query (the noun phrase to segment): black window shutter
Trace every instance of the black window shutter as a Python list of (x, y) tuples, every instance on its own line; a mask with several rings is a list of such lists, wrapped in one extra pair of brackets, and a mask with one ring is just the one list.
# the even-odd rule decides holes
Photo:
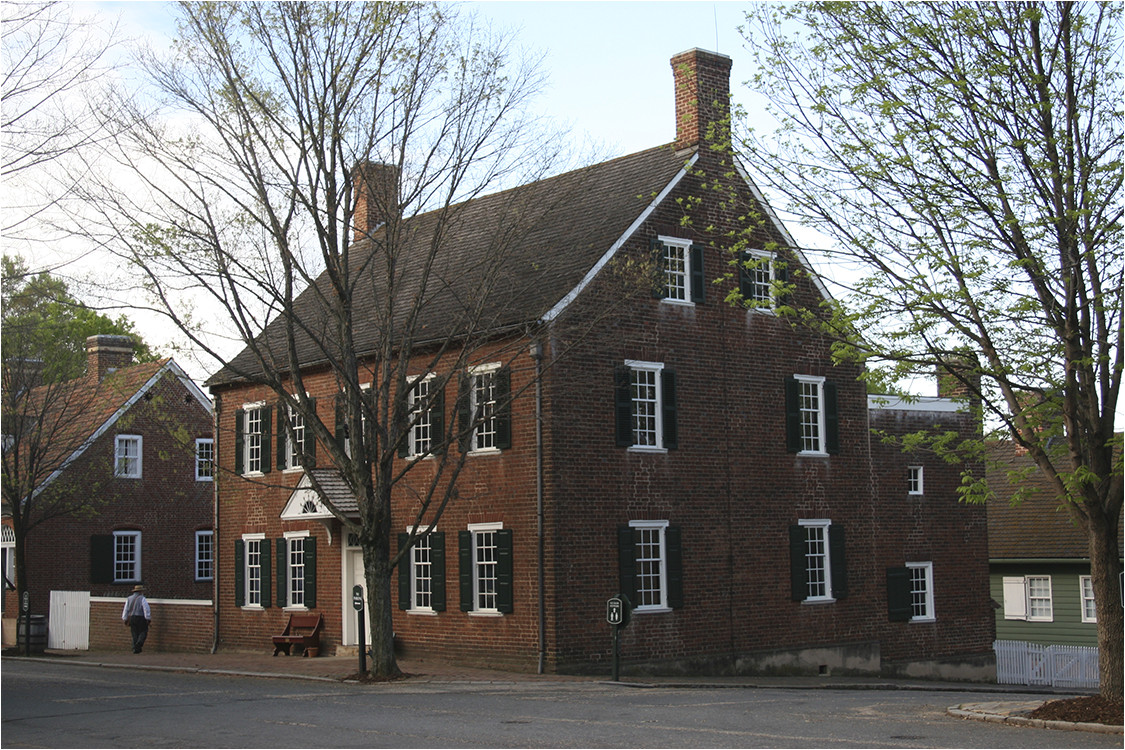
[(445, 422), (444, 418), (445, 400), (444, 389), (440, 389), (432, 394), (431, 409), (431, 449), (434, 454), (442, 454), (445, 449)]
[(893, 622), (901, 622), (910, 621), (912, 614), (912, 606), (910, 586), (910, 572), (908, 568), (903, 567), (899, 568), (886, 568), (887, 599), (888, 603), (888, 619)]
[(305, 606), (310, 609), (317, 607), (317, 541), (315, 537), (310, 536), (304, 539), (304, 590)]
[(114, 535), (92, 535), (90, 539), (90, 578), (92, 584), (112, 584), (114, 580)]
[(789, 530), (789, 543), (791, 574), (791, 597), (793, 601), (804, 601), (808, 595), (808, 585), (806, 551), (807, 532), (805, 528), (799, 525), (790, 525)]
[(262, 432), (261, 441), (261, 469), (262, 473), (269, 473), (271, 470), (271, 436), (270, 432), (272, 427), (272, 408), (264, 405), (261, 409), (261, 420), (260, 420)]
[(631, 368), (621, 365), (614, 368), (614, 382), (616, 426), (616, 446), (621, 447), (628, 447), (634, 445), (633, 421), (632, 383)]
[(284, 538), (277, 538), (275, 542), (276, 546), (275, 552), (276, 558), (276, 599), (278, 607), (285, 607), (289, 605), (288, 592), (288, 563), (287, 558), (288, 550), (288, 546)]
[(245, 412), (241, 408), (235, 411), (235, 422), (234, 459), (235, 473), (240, 475), (244, 473), (245, 469), (244, 464), (244, 428)]
[(704, 257), (703, 246), (698, 244), (692, 244), (689, 249), (691, 270), (690, 288), (692, 303), (701, 304), (705, 302), (705, 286)]
[[(271, 606), (271, 567), (270, 542), (267, 538), (260, 541), (260, 567), (261, 585), (260, 590), (261, 600), (261, 606), (267, 608)], [(278, 602), (280, 606), (284, 606), (284, 598)], [(283, 565), (278, 574), (280, 576), (284, 569)]]
[(472, 436), (470, 428), (472, 424), (470, 389), (470, 379), (468, 375), (460, 375), (459, 384), (457, 406), (459, 437), (459, 447), (462, 454), (470, 449)]
[(335, 438), (338, 449), (343, 453), (348, 436), (348, 432), (346, 414), (346, 405), (344, 393), (338, 393), (335, 397)]
[(668, 605), (673, 609), (683, 607), (682, 535), (680, 526), (669, 526), (665, 533), (665, 544), (667, 559), (667, 571)]
[(234, 573), (235, 605), (240, 607), (245, 605), (245, 544), (242, 539), (235, 540), (234, 551)]
[(403, 419), (394, 421), (398, 428), (394, 432), (394, 438), (400, 440), (397, 454), (399, 458), (407, 458), (410, 454), (410, 439), (414, 423), (415, 415), (411, 414), (410, 400), (413, 388), (408, 386), (397, 396), (394, 408), (399, 414), (403, 415)]
[(513, 531), (509, 529), (496, 530), (497, 568), (497, 608), (499, 612), (507, 614), (513, 612), (514, 600)]
[(306, 428), (305, 433), (304, 450), (307, 457), (307, 465), (303, 467), (307, 469), (315, 468), (316, 464), (316, 439), (313, 431), (310, 427), (311, 423), (316, 419), (317, 400), (309, 397), (308, 401), (311, 412), (310, 417), (305, 420)]
[(657, 238), (650, 239), (650, 249), (653, 262), (652, 295), (655, 299), (664, 299), (667, 295), (666, 262), (665, 260), (664, 244)]
[(630, 603), (636, 606), (637, 595), (636, 590), (636, 531), (630, 526), (619, 526), (617, 532), (618, 540), (619, 586), (620, 593), (629, 599)]
[(511, 404), (510, 400), (511, 386), (511, 373), (509, 367), (503, 367), (495, 373), (494, 392), (497, 408), (494, 415), (495, 433), (495, 446), (502, 450), (511, 448)]
[(676, 380), (674, 371), (665, 369), (661, 372), (662, 398), (663, 447), (667, 449), (676, 449), (678, 445), (678, 438)]
[(738, 274), (739, 292), (744, 304), (751, 302), (754, 298), (755, 293), (750, 274), (745, 265), (751, 260), (752, 256), (748, 253), (744, 251), (738, 253)]
[(277, 406), (277, 414), (276, 433), (277, 437), (276, 446), (276, 468), (279, 470), (284, 470), (288, 468), (288, 453), (289, 433), (287, 429), (288, 411), (284, 403), (279, 402)]
[(837, 385), (832, 382), (824, 382), (825, 432), (825, 449), (830, 454), (839, 454), (839, 425), (837, 401)]
[(828, 527), (829, 550), (831, 570), (832, 596), (837, 599), (845, 598), (848, 594), (848, 581), (846, 559), (845, 539), (844, 526), (833, 524)]
[[(398, 609), (403, 610), (410, 610), (411, 603), (412, 552), (408, 552), (401, 557), (397, 566), (398, 584)], [(405, 533), (397, 534), (398, 551), (400, 552), (405, 549), (409, 539), (409, 535)]]
[[(790, 277), (787, 259), (776, 256), (772, 260), (774, 267), (774, 277), (779, 284), (788, 285)], [(777, 296), (777, 305), (788, 305), (791, 303), (792, 293), (788, 289)]]
[(445, 532), (434, 532), (429, 535), (431, 547), (431, 576), (432, 606), (435, 611), (445, 611), (447, 606), (446, 585)]
[(460, 607), (461, 611), (470, 611), (474, 610), (473, 583), (472, 532), (465, 530), (458, 532), (459, 558), (459, 575)]
[(800, 452), (802, 448), (802, 442), (799, 397), (799, 382), (794, 378), (787, 378), (784, 383), (785, 395), (785, 414), (787, 451), (793, 453)]

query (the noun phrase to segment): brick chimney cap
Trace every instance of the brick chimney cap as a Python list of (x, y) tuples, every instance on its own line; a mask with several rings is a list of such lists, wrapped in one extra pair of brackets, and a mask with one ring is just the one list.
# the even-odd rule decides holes
[(132, 352), (134, 348), (134, 342), (132, 336), (124, 335), (100, 334), (87, 337), (85, 345), (87, 350), (98, 349), (126, 349)]
[(726, 61), (729, 65), (733, 62), (730, 56), (720, 53), (711, 51), (696, 47), (673, 55), (671, 59), (673, 63), (685, 57), (708, 57)]

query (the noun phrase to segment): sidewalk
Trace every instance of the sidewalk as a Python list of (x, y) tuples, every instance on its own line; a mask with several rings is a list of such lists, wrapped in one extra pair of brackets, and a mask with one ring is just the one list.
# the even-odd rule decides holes
[[(1033, 720), (1025, 717), (1028, 713), (1054, 696), (1074, 695), (1020, 686), (847, 676), (727, 676), (673, 677), (622, 675), (619, 683), (612, 683), (609, 674), (589, 676), (546, 674), (542, 675), (449, 665), (444, 662), (405, 658), (399, 660), (399, 667), (411, 683), (438, 683), (464, 686), (558, 684), (619, 685), (632, 688), (760, 688), (806, 690), (826, 689), (913, 690), (981, 693), (984, 700), (951, 706), (947, 713), (957, 717), (1058, 729), (1068, 729), (1122, 734), (1122, 727)], [(274, 658), (267, 649), (260, 653), (236, 652), (202, 653), (148, 652), (48, 651), (28, 657), (5, 654), (4, 659), (25, 658), (93, 667), (160, 670), (224, 675), (346, 682), (354, 681), (359, 669), (359, 656), (321, 656), (313, 658), (280, 655)], [(1039, 692), (1044, 696), (1041, 700), (1028, 701), (1024, 696)], [(1024, 700), (1003, 700), (1003, 696), (1017, 694)]]

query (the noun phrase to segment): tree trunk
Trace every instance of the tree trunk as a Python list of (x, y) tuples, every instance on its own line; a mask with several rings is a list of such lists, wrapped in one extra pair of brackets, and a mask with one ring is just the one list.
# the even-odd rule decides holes
[(1090, 513), (1089, 530), (1089, 548), (1092, 582), (1096, 610), (1099, 654), (1100, 694), (1107, 699), (1120, 700), (1123, 693), (1123, 615), (1121, 594), (1119, 582), (1122, 570), (1118, 545), (1116, 519), (1108, 519), (1099, 507)]
[(370, 624), (371, 628), (370, 641), (371, 654), (370, 675), (375, 678), (390, 678), (400, 675), (394, 652), (394, 636), (392, 615), (394, 603), (392, 597), (389, 533), (378, 533), (374, 545), (364, 545), (363, 552)]

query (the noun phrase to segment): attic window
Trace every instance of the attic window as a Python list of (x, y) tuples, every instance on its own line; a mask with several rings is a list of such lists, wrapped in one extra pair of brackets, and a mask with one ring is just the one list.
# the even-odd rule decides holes
[(314, 514), (318, 513), (317, 505), (315, 501), (310, 499), (311, 500), (306, 500), (302, 506), (301, 511), (302, 514)]

